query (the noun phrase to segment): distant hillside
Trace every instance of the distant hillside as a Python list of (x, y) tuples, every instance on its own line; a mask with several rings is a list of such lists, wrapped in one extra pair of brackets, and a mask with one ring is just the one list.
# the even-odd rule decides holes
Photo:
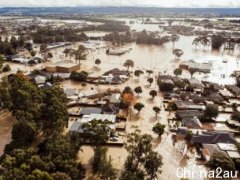
[(42, 8), (38, 7), (33, 8), (17, 7), (16, 8), (10, 7), (9, 8), (5, 7), (7, 8), (0, 8), (0, 14), (3, 15), (15, 14), (24, 15), (33, 15), (54, 14), (202, 14), (200, 15), (205, 14), (221, 16), (240, 16), (240, 9), (238, 8), (168, 8), (146, 7), (46, 7)]

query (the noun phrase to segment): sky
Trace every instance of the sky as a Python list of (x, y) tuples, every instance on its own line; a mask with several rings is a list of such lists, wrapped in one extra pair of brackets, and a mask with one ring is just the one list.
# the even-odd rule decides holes
[(191, 7), (195, 8), (206, 7), (218, 7), (233, 8), (240, 7), (240, 0), (0, 0), (0, 7), (33, 7), (37, 6), (46, 7), (58, 7), (65, 6), (63, 7), (70, 6), (68, 7), (83, 6), (140, 6), (147, 7), (145, 6), (170, 7)]

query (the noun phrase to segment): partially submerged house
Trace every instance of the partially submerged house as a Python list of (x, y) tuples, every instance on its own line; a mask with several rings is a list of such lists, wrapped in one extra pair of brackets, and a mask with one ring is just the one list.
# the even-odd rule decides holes
[(176, 116), (180, 119), (192, 117), (199, 117), (203, 114), (199, 111), (197, 110), (179, 110), (176, 112)]
[(202, 132), (201, 134), (197, 134), (192, 136), (191, 142), (194, 144), (201, 144), (199, 145), (206, 144), (214, 144), (221, 143), (236, 144), (236, 142), (237, 142), (232, 133), (224, 132)]
[(240, 88), (238, 86), (234, 85), (226, 85), (226, 87), (230, 92), (234, 94), (235, 97), (239, 98), (240, 96)]
[(212, 64), (210, 63), (198, 63), (194, 61), (190, 60), (191, 61), (183, 61), (179, 66), (180, 68), (185, 69), (195, 69), (200, 72), (205, 73), (210, 73), (212, 68)]
[(203, 127), (202, 123), (200, 122), (199, 118), (195, 117), (188, 117), (184, 118), (180, 121), (182, 121), (182, 125), (190, 129), (202, 129)]

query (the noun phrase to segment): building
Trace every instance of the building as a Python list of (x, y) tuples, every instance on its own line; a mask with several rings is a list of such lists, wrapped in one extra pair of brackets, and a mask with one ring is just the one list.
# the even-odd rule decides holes
[(226, 85), (226, 88), (237, 97), (240, 97), (240, 88), (235, 85)]
[(221, 143), (236, 144), (236, 140), (233, 135), (232, 133), (224, 132), (202, 132), (202, 134), (198, 134), (194, 135), (193, 136), (191, 140), (192, 143), (195, 144), (213, 144)]
[(71, 61), (62, 61), (54, 64), (48, 65), (46, 67), (46, 71), (49, 72), (53, 73), (57, 72), (62, 73), (70, 73), (74, 71), (76, 71), (80, 69), (80, 65), (76, 63), (74, 63)]
[(197, 117), (191, 117), (189, 118), (183, 118), (182, 121), (182, 125), (189, 128), (190, 129), (202, 129), (203, 127), (202, 123), (200, 121)]
[(202, 105), (198, 105), (191, 101), (176, 101), (175, 103), (178, 110), (203, 110), (206, 108)]
[(176, 116), (181, 119), (185, 118), (194, 117), (199, 117), (203, 114), (199, 111), (197, 110), (179, 110), (176, 112)]
[(179, 66), (180, 68), (185, 69), (195, 69), (200, 72), (206, 73), (210, 73), (211, 72), (212, 64), (210, 63), (198, 63), (194, 61), (190, 60), (192, 61), (183, 61)]

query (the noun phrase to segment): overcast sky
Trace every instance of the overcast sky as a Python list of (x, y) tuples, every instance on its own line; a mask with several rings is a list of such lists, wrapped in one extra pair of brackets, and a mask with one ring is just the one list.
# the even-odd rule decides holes
[(240, 0), (0, 0), (0, 7), (13, 6), (22, 6), (20, 7), (29, 6), (52, 6), (50, 7), (59, 6), (145, 6), (143, 7), (148, 6), (171, 7), (240, 7)]

